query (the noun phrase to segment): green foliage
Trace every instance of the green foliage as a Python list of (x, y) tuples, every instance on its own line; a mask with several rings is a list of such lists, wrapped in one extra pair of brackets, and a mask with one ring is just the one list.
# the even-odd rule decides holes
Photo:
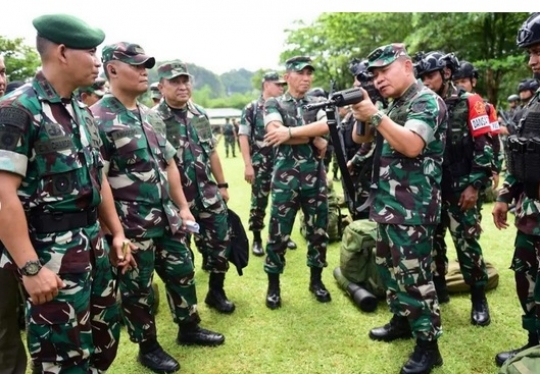
[(0, 50), (4, 57), (6, 68), (6, 74), (9, 81), (23, 81), (34, 76), (38, 68), (41, 64), (40, 58), (35, 49), (24, 44), (23, 38), (9, 39), (0, 35)]
[(509, 94), (514, 93), (519, 80), (532, 74), (524, 62), (523, 52), (516, 47), (515, 42), (517, 32), (521, 24), (527, 17), (529, 13), (463, 13), (324, 13), (310, 25), (296, 23), (297, 28), (287, 30), (286, 50), (281, 53), (281, 61), (296, 55), (308, 55), (314, 58), (317, 68), (313, 85), (328, 88), (330, 79), (335, 80), (339, 88), (349, 87), (353, 81), (348, 70), (348, 63), (353, 57), (364, 58), (374, 49), (379, 46), (395, 42), (404, 42), (411, 54), (420, 51), (442, 50), (448, 52), (455, 52), (458, 58), (472, 62), (479, 71), (478, 91), (494, 103), (503, 102)]

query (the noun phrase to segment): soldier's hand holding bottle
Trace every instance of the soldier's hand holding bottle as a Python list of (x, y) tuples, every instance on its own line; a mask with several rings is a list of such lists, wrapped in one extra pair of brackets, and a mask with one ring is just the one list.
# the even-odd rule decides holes
[(182, 222), (182, 230), (187, 231), (186, 222), (195, 222), (196, 220), (192, 214), (188, 206), (181, 208), (179, 212), (179, 217), (181, 218)]
[(125, 272), (137, 267), (137, 264), (131, 253), (133, 251), (137, 250), (136, 246), (128, 240), (126, 239), (124, 235), (117, 235), (113, 237), (109, 256), (112, 264), (116, 267), (121, 269), (121, 273), (125, 275)]

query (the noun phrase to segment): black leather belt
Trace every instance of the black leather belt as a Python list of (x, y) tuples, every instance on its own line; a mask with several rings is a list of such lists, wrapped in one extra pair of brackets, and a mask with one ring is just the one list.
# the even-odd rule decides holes
[(34, 229), (36, 233), (44, 234), (48, 233), (63, 232), (91, 226), (97, 221), (98, 215), (97, 208), (93, 207), (84, 211), (76, 212), (30, 212), (28, 220), (30, 226)]

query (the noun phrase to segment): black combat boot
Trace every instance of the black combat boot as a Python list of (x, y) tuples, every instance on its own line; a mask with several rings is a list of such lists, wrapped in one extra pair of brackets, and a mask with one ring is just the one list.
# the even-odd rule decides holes
[(446, 280), (444, 276), (434, 276), (433, 279), (434, 284), (439, 302), (440, 304), (447, 303), (451, 300), (450, 299), (447, 287)]
[(371, 329), (369, 333), (369, 337), (373, 340), (389, 342), (399, 339), (405, 339), (412, 338), (412, 333), (408, 319), (405, 317), (395, 315), (394, 314), (389, 323), (381, 327)]
[(310, 268), (311, 273), (310, 278), (309, 290), (314, 294), (317, 300), (322, 303), (331, 301), (331, 296), (330, 294), (324, 285), (321, 278), (323, 268)]
[(180, 323), (179, 331), (177, 337), (177, 343), (181, 345), (190, 345), (211, 346), (215, 346), (223, 344), (225, 340), (225, 338), (222, 334), (205, 329), (200, 327), (198, 322)]
[(539, 339), (537, 334), (529, 332), (528, 343), (522, 347), (517, 349), (512, 350), (499, 353), (495, 356), (495, 359), (497, 366), (501, 367), (505, 361), (514, 357), (515, 355), (524, 350), (530, 348), (539, 344)]
[(280, 274), (268, 273), (268, 288), (266, 298), (266, 306), (271, 309), (276, 309), (281, 307), (280, 286)]
[(224, 290), (224, 285), (225, 273), (215, 273), (211, 272), (209, 279), (209, 290), (207, 295), (205, 299), (205, 303), (210, 307), (216, 309), (219, 313), (229, 314), (233, 313), (235, 309), (235, 304), (228, 300)]
[(441, 366), (443, 362), (438, 346), (437, 340), (431, 341), (426, 341), (417, 339), (416, 345), (412, 354), (402, 368), (400, 374), (429, 374), (434, 367)]
[(139, 348), (138, 361), (147, 368), (156, 373), (170, 373), (178, 371), (180, 368), (180, 364), (174, 358), (164, 351), (157, 341), (147, 341), (139, 344)]
[(255, 231), (253, 232), (254, 236), (252, 249), (252, 253), (256, 256), (262, 256), (264, 255), (264, 251), (262, 245), (262, 239), (261, 241), (260, 231)]
[(288, 242), (287, 243), (287, 248), (291, 250), (293, 250), (297, 249), (297, 245), (293, 240), (289, 238)]
[(490, 314), (488, 305), (485, 293), (484, 287), (479, 287), (471, 287), (471, 299), (472, 303), (471, 316), (471, 324), (481, 326), (486, 326), (490, 324)]

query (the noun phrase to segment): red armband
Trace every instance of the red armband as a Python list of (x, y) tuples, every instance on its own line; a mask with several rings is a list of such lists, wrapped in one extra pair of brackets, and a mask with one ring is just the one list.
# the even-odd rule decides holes
[(490, 119), (487, 113), (485, 104), (482, 98), (478, 94), (474, 94), (467, 97), (468, 104), (469, 108), (469, 114), (468, 123), (473, 137), (478, 137), (487, 134), (491, 132), (491, 126)]

